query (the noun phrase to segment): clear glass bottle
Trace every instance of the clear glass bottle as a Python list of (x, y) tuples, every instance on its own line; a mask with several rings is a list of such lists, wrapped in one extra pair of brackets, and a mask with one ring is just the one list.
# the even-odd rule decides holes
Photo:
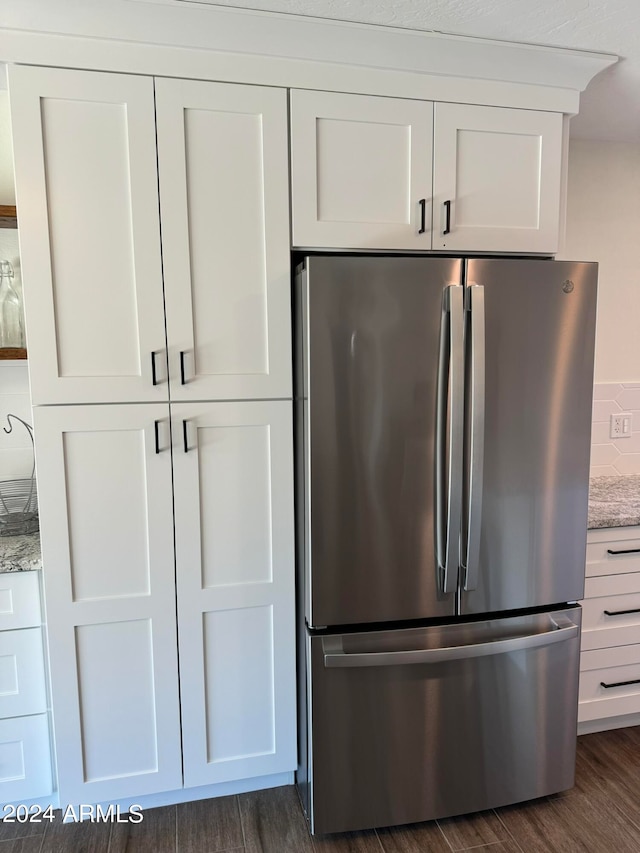
[(13, 284), (14, 272), (12, 264), (8, 261), (0, 261), (0, 347), (8, 347), (25, 348), (25, 341), (24, 324), (22, 307), (20, 298)]

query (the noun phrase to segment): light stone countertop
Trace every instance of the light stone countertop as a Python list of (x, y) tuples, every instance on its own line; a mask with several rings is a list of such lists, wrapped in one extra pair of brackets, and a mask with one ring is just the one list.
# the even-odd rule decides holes
[(42, 563), (39, 533), (17, 536), (0, 536), (0, 573), (37, 570), (42, 568)]
[(640, 525), (640, 474), (634, 475), (603, 476), (591, 478), (590, 485), (588, 524), (589, 529), (622, 527)]

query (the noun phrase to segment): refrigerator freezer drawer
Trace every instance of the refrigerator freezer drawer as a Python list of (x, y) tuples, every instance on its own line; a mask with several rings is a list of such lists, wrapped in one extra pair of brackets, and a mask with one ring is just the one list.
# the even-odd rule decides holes
[(390, 631), (308, 637), (307, 664), (310, 668), (310, 725), (307, 779), (298, 779), (309, 796), (309, 815), (313, 833), (338, 832), (441, 818), (519, 802), (570, 788), (574, 782), (581, 610), (576, 606), (565, 610), (471, 623)]

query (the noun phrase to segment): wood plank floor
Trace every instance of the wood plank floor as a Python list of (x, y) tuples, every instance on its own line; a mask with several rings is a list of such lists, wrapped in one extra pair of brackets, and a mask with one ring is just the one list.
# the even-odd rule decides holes
[(0, 822), (0, 853), (223, 853), (368, 853), (449, 853), (473, 849), (474, 853), (640, 853), (640, 727), (636, 727), (579, 737), (576, 786), (572, 791), (523, 805), (463, 817), (409, 826), (311, 838), (293, 786), (148, 810), (139, 824), (52, 823), (26, 825)]

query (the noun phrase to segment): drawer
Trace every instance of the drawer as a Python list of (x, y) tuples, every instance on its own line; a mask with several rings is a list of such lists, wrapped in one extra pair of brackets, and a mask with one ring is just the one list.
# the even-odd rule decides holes
[(51, 758), (48, 719), (47, 713), (38, 715), (0, 720), (0, 802), (4, 803), (20, 801), (47, 796), (52, 790)]
[(640, 642), (640, 572), (631, 574), (593, 578), (588, 578), (585, 585), (585, 598), (582, 603), (583, 611), (582, 651)]
[(635, 593), (640, 591), (640, 572), (632, 572), (628, 573), (604, 576), (590, 577), (585, 579), (585, 591), (584, 598), (586, 599)]
[(0, 573), (0, 631), (39, 626), (41, 622), (39, 576), (37, 571), (30, 572)]
[(42, 635), (40, 627), (0, 633), (0, 718), (30, 715), (46, 712), (47, 708)]
[[(640, 528), (634, 527), (616, 531), (613, 536), (611, 531), (589, 531), (586, 555), (586, 577), (613, 575), (632, 572), (640, 572)], [(619, 553), (625, 551), (631, 551), (631, 553)], [(609, 553), (611, 551), (618, 552), (613, 554)]]
[[(583, 652), (580, 659), (579, 722), (640, 712), (640, 644)], [(603, 684), (610, 685), (604, 688)]]

